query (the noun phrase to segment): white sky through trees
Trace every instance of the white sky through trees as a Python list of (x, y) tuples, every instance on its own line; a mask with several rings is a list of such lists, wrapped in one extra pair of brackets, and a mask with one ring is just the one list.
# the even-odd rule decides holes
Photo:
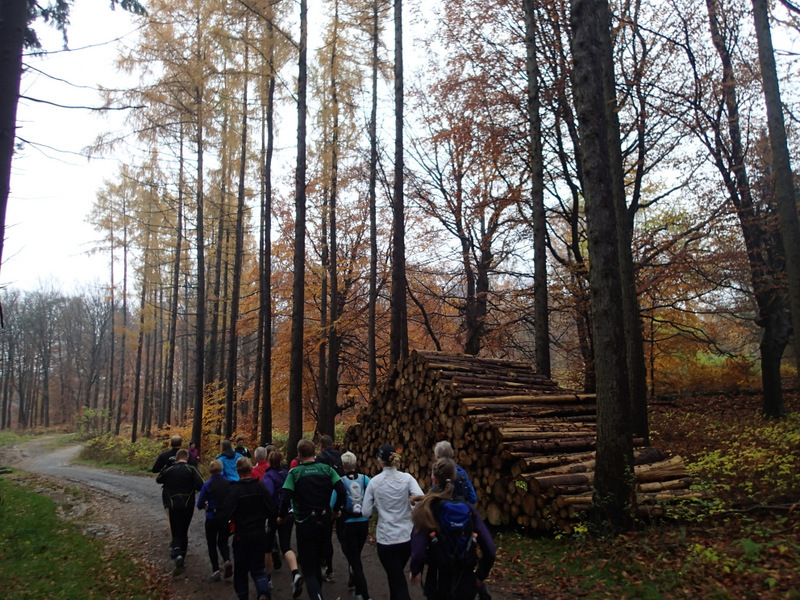
[[(31, 291), (48, 284), (67, 292), (98, 282), (108, 284), (108, 254), (88, 255), (99, 235), (86, 220), (98, 189), (117, 172), (118, 160), (115, 155), (89, 160), (80, 154), (101, 132), (120, 129), (124, 116), (115, 111), (112, 115), (85, 109), (68, 109), (22, 98), (18, 106), (17, 137), (25, 142), (15, 152), (11, 177), (11, 192), (8, 205), (4, 263), (0, 271), (0, 286)], [(130, 14), (118, 8), (112, 12), (108, 0), (76, 0), (68, 29), (68, 51), (64, 51), (61, 33), (40, 22), (36, 27), (44, 50), (51, 51), (44, 57), (27, 52), (23, 59), (27, 69), (22, 80), (20, 95), (66, 106), (98, 107), (102, 103), (97, 86), (118, 87), (126, 78), (115, 70), (114, 61), (118, 53), (116, 38), (124, 36), (134, 40), (136, 26)]]
[[(114, 62), (125, 47), (133, 47), (138, 37), (135, 17), (119, 8), (111, 11), (108, 0), (74, 0), (68, 31), (68, 51), (64, 51), (61, 33), (40, 21), (35, 24), (45, 55), (27, 52), (23, 59), (26, 68), (21, 87), (21, 95), (48, 103), (21, 98), (18, 109), (17, 137), (24, 142), (15, 152), (12, 170), (3, 265), (0, 269), (0, 286), (30, 291), (46, 285), (65, 292), (80, 290), (88, 285), (109, 285), (109, 256), (107, 252), (91, 253), (101, 235), (86, 220), (97, 194), (107, 180), (116, 181), (120, 162), (141, 153), (124, 122), (127, 111), (98, 112), (82, 108), (62, 108), (47, 103), (81, 107), (99, 107), (102, 103), (98, 88), (121, 88), (138, 85), (138, 73), (127, 75), (117, 71)], [(420, 1), (409, 0), (404, 56), (408, 80), (423, 61), (424, 52), (414, 39), (415, 29), (424, 30), (419, 24)], [(281, 138), (275, 156), (277, 170), (292, 169), (295, 154), (292, 106), (282, 114), (278, 134)], [(128, 132), (129, 143), (88, 161), (83, 152), (101, 134), (113, 136), (115, 132)], [(313, 56), (320, 38), (316, 30), (310, 40), (309, 56)], [(320, 15), (316, 12), (309, 15), (313, 29), (321, 27)], [(385, 22), (385, 42), (391, 48), (392, 25)], [(381, 94), (390, 93), (390, 85), (380, 82)], [(379, 129), (387, 127), (387, 123), (379, 123)], [(291, 67), (286, 73), (295, 74)]]

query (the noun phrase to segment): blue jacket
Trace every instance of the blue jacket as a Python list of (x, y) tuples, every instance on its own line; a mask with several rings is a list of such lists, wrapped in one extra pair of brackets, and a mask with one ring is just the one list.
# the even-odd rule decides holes
[(223, 466), (222, 476), (229, 481), (239, 481), (239, 476), (236, 467), (236, 461), (243, 456), (233, 450), (229, 450), (220, 454), (216, 459), (221, 461)]
[(197, 502), (197, 509), (206, 509), (206, 518), (211, 519), (217, 517), (221, 517), (221, 509), (230, 484), (221, 474), (216, 474), (203, 484)]

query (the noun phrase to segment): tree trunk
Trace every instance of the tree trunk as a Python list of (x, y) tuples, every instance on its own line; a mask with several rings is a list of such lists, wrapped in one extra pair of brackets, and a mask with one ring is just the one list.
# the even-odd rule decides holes
[[(770, 29), (767, 0), (752, 0), (753, 9), (766, 108), (775, 188), (775, 197), (779, 212), (781, 235), (786, 263), (791, 319), (793, 325), (795, 354), (800, 362), (800, 225), (798, 221), (797, 202), (793, 175), (787, 143), (781, 98)], [(782, 396), (779, 403), (767, 403), (767, 398), (765, 393), (763, 412), (767, 417), (783, 417), (785, 413)]]
[(571, 0), (572, 49), (574, 64), (574, 92), (580, 130), (580, 149), (583, 165), (588, 244), (590, 260), (591, 304), (597, 378), (597, 458), (594, 501), (596, 521), (605, 521), (612, 532), (628, 531), (633, 525), (632, 507), (635, 500), (632, 485), (633, 460), (629, 418), (629, 398), (626, 360), (620, 350), (625, 344), (624, 328), (619, 309), (622, 304), (618, 242), (607, 118), (603, 74), (609, 72), (611, 66), (604, 64), (610, 57), (610, 16), (606, 0)]
[(124, 196), (123, 201), (123, 276), (122, 303), (122, 331), (120, 345), (120, 361), (118, 398), (116, 408), (115, 428), (114, 433), (119, 437), (121, 426), (122, 408), (125, 397), (125, 383), (127, 344), (128, 333), (127, 329), (128, 319), (127, 300), (128, 278), (128, 246), (129, 240), (128, 236), (127, 213), (127, 200)]
[(378, 156), (377, 149), (377, 109), (378, 95), (377, 86), (378, 82), (379, 16), (379, 0), (372, 0), (372, 52), (371, 56), (372, 80), (371, 114), (369, 125), (370, 150), (369, 193), (370, 247), (370, 255), (368, 337), (368, 369), (369, 393), (371, 394), (377, 384), (376, 327), (377, 284), (377, 267), (378, 259), (377, 236), (376, 203), (377, 163)]
[[(236, 328), (239, 316), (239, 302), (244, 246), (245, 183), (247, 157), (247, 141), (248, 79), (245, 75), (244, 83), (242, 119), (241, 149), (235, 235), (235, 246), (231, 297), (230, 319), (228, 341), (228, 350), (226, 388), (226, 437), (231, 438), (234, 430), (233, 413), (236, 406), (237, 394), (237, 341)], [(244, 61), (245, 66), (244, 73), (248, 72), (248, 54), (246, 50)]]
[(164, 357), (164, 316), (165, 312), (164, 307), (164, 286), (158, 286), (158, 317), (154, 335), (155, 337), (154, 357), (153, 362), (154, 384), (155, 388), (153, 393), (158, 402), (158, 419), (155, 425), (160, 429), (165, 422), (165, 415), (164, 380), (165, 379), (164, 366), (165, 362)]
[(14, 150), (17, 108), (22, 70), (22, 53), (26, 28), (28, 2), (24, 0), (4, 0), (0, 6), (0, 63), (3, 67), (0, 71), (0, 265), (2, 265), (5, 230), (6, 211), (10, 189), (11, 167)]
[[(262, 274), (260, 290), (261, 314), (263, 321), (261, 337), (263, 341), (263, 361), (262, 368), (263, 396), (261, 408), (261, 445), (265, 446), (272, 441), (271, 374), (272, 339), (271, 254), (271, 222), (272, 194), (271, 169), (274, 146), (274, 95), (275, 91), (274, 44), (271, 42), (269, 64), (270, 70), (268, 88), (266, 121), (267, 129), (267, 143), (264, 164), (264, 202), (262, 206), (262, 235), (263, 239), (262, 262)], [(270, 23), (269, 32), (274, 43), (273, 29)]]
[(316, 409), (317, 422), (316, 427), (317, 433), (321, 435), (321, 415), (326, 412), (327, 394), (327, 343), (329, 338), (328, 331), (329, 296), (328, 287), (330, 262), (330, 251), (328, 239), (328, 219), (330, 195), (328, 190), (323, 187), (321, 194), (323, 199), (320, 229), (321, 262), (320, 277), (320, 313), (319, 342), (317, 348), (317, 363), (318, 367)]
[(533, 222), (534, 270), (534, 350), (537, 372), (549, 378), (551, 373), (550, 344), (547, 277), (546, 232), (547, 227), (544, 200), (544, 180), (542, 134), (541, 129), (539, 75), (536, 55), (535, 34), (536, 30), (535, 11), (535, 0), (524, 0), (525, 25), (526, 31), (525, 39), (527, 52), (526, 67), (528, 80), (527, 85), (527, 103), (530, 137), (531, 201)]
[(155, 342), (153, 333), (149, 333), (144, 336), (144, 356), (143, 360), (144, 364), (143, 383), (144, 390), (142, 395), (142, 411), (141, 426), (140, 430), (145, 437), (150, 437), (152, 426), (153, 414), (155, 411), (156, 400), (153, 394), (153, 385), (156, 373), (152, 370), (154, 357), (154, 344)]
[[(753, 291), (759, 311), (758, 324), (765, 329), (761, 345), (762, 359), (766, 357), (770, 364), (762, 364), (762, 381), (764, 396), (763, 410), (777, 411), (774, 416), (780, 416), (784, 406), (781, 381), (765, 381), (767, 377), (780, 377), (780, 357), (776, 358), (776, 352), (785, 348), (786, 343), (777, 341), (782, 337), (777, 333), (780, 329), (776, 324), (780, 322), (785, 302), (780, 282), (780, 269), (774, 262), (767, 248), (769, 235), (762, 216), (754, 205), (744, 152), (740, 122), (736, 80), (733, 69), (733, 63), (727, 43), (719, 28), (717, 0), (706, 0), (712, 41), (722, 64), (723, 97), (727, 114), (726, 124), (730, 138), (730, 155), (723, 155), (719, 151), (715, 157), (716, 165), (723, 178), (732, 203), (736, 208), (747, 252)], [(779, 368), (773, 367), (777, 359)], [(766, 327), (773, 329), (768, 334)]]
[(203, 91), (199, 86), (195, 91), (197, 127), (197, 169), (196, 212), (196, 260), (197, 264), (196, 301), (195, 366), (194, 412), (191, 438), (196, 442), (198, 450), (201, 449), (203, 425), (205, 348), (206, 298), (205, 287), (205, 252), (204, 229), (204, 198), (203, 187), (204, 183), (203, 172), (204, 134), (202, 106), (203, 100)]
[[(221, 357), (223, 344), (220, 339), (220, 322), (222, 315), (225, 311), (222, 307), (223, 287), (222, 283), (225, 271), (223, 255), (227, 246), (225, 242), (227, 210), (227, 190), (228, 170), (227, 149), (223, 147), (221, 173), (222, 183), (220, 191), (220, 198), (217, 223), (216, 242), (211, 244), (216, 253), (213, 270), (213, 282), (211, 286), (211, 297), (209, 333), (206, 355), (206, 363), (205, 385), (209, 386), (215, 383), (215, 373), (219, 373), (214, 389), (218, 388), (224, 378), (224, 374)], [(223, 130), (228, 130), (227, 113), (223, 125)], [(224, 324), (221, 329), (224, 333)]]
[(172, 424), (174, 375), (179, 298), (179, 290), (183, 234), (183, 203), (184, 181), (183, 130), (181, 125), (180, 138), (178, 187), (178, 206), (176, 230), (177, 239), (175, 250), (175, 257), (173, 263), (171, 301), (169, 328), (167, 346), (167, 355), (165, 369), (165, 421), (167, 426)]
[(782, 382), (780, 369), (781, 361), (785, 348), (788, 343), (791, 331), (790, 315), (785, 310), (773, 311), (765, 320), (763, 335), (760, 345), (762, 376), (763, 400), (762, 410), (765, 416), (772, 417), (785, 417), (785, 408), (782, 390)]
[(107, 421), (104, 428), (104, 432), (110, 432), (113, 420), (114, 408), (113, 394), (115, 389), (114, 385), (115, 381), (115, 356), (116, 336), (115, 332), (116, 326), (116, 312), (114, 255), (114, 245), (115, 239), (112, 232), (111, 238), (110, 259), (110, 288), (109, 292), (110, 310), (110, 350), (109, 365), (107, 381), (107, 390), (108, 406)]
[(303, 431), (303, 360), (305, 281), (306, 181), (306, 141), (307, 97), (307, 0), (300, 0), (300, 25), (301, 31), (299, 47), (298, 107), (297, 145), (298, 149), (295, 179), (295, 231), (293, 269), (293, 291), (291, 321), (291, 337), (289, 385), (289, 434), (287, 444), (287, 453), (294, 453)]
[(138, 421), (142, 379), (142, 358), (144, 342), (144, 331), (146, 304), (146, 295), (147, 287), (143, 276), (141, 283), (140, 306), (139, 326), (136, 361), (134, 376), (134, 394), (132, 418), (131, 439), (131, 444), (135, 443), (137, 439)]
[(331, 147), (331, 172), (329, 206), (329, 224), (330, 228), (329, 241), (330, 304), (329, 313), (329, 324), (327, 329), (328, 347), (326, 394), (319, 414), (317, 427), (320, 433), (334, 436), (337, 410), (340, 341), (341, 337), (338, 328), (339, 323), (340, 301), (338, 285), (337, 244), (337, 210), (339, 154), (339, 106), (337, 72), (338, 67), (339, 15), (339, 0), (335, 1), (333, 44), (331, 54), (331, 79), (330, 83), (333, 117)]
[(404, 103), (404, 85), (402, 29), (402, 0), (395, 0), (394, 16), (395, 20), (395, 61), (394, 65), (395, 85), (395, 155), (393, 203), (392, 269), (390, 319), (390, 362), (395, 365), (399, 360), (408, 356), (408, 342), (405, 257), (404, 186), (404, 154), (403, 125)]
[(647, 408), (647, 387), (642, 328), (633, 260), (632, 247), (635, 208), (629, 211), (627, 206), (620, 136), (612, 46), (610, 40), (603, 52), (607, 54), (602, 62), (606, 117), (608, 125), (608, 143), (617, 233), (621, 287), (621, 294), (625, 344), (624, 348), (627, 365), (631, 434), (649, 440), (649, 430)]

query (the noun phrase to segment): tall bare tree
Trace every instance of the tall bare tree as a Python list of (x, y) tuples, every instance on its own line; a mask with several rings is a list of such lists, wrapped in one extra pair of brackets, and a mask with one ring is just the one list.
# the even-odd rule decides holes
[(248, 83), (249, 53), (245, 48), (244, 67), (242, 122), (239, 173), (236, 216), (235, 243), (230, 318), (228, 338), (228, 356), (226, 384), (226, 436), (231, 437), (235, 428), (234, 417), (234, 411), (237, 399), (237, 369), (238, 365), (237, 356), (238, 344), (236, 331), (239, 318), (240, 291), (243, 265), (245, 200), (246, 184), (245, 180), (247, 159), (248, 99)]
[(625, 346), (624, 326), (619, 308), (622, 304), (617, 220), (608, 119), (605, 106), (615, 100), (608, 97), (604, 78), (614, 70), (611, 64), (610, 14), (606, 0), (572, 0), (570, 21), (573, 34), (572, 49), (574, 64), (574, 93), (580, 131), (580, 151), (583, 163), (583, 180), (586, 205), (590, 270), (591, 300), (597, 376), (597, 441), (595, 491), (593, 498), (594, 516), (597, 521), (605, 521), (612, 532), (626, 531), (632, 527), (634, 502), (632, 437), (630, 431), (628, 378), (625, 354), (619, 350)]
[(547, 377), (551, 375), (549, 313), (548, 308), (546, 222), (544, 198), (544, 176), (542, 130), (540, 111), (541, 105), (539, 83), (539, 69), (536, 53), (536, 0), (524, 0), (526, 60), (527, 80), (527, 103), (530, 139), (531, 203), (532, 208), (534, 245), (534, 315), (535, 359), (537, 372)]
[[(753, 11), (764, 95), (767, 112), (767, 122), (772, 159), (772, 167), (775, 190), (775, 199), (779, 213), (782, 243), (785, 256), (788, 285), (788, 293), (793, 325), (795, 354), (800, 358), (800, 223), (798, 217), (797, 198), (787, 141), (780, 90), (770, 27), (768, 5), (767, 0), (752, 0)], [(763, 414), (772, 417), (780, 417), (786, 413), (782, 403), (768, 402), (766, 394), (764, 398)], [(793, 3), (783, 3), (792, 10), (800, 12)]]
[(307, 47), (308, 33), (307, 0), (300, 0), (300, 34), (299, 47), (297, 108), (298, 112), (297, 137), (297, 160), (295, 172), (295, 222), (291, 324), (290, 376), (289, 399), (289, 424), (288, 451), (293, 452), (302, 436), (303, 420), (303, 353), (305, 302), (305, 254), (306, 216), (306, 136), (307, 104)]
[(406, 291), (407, 285), (405, 255), (404, 173), (404, 143), (403, 139), (404, 113), (403, 25), (403, 7), (402, 0), (395, 0), (394, 7), (395, 55), (394, 65), (395, 121), (394, 183), (392, 204), (393, 208), (392, 261), (390, 335), (390, 362), (395, 365), (400, 359), (407, 357), (409, 352)]

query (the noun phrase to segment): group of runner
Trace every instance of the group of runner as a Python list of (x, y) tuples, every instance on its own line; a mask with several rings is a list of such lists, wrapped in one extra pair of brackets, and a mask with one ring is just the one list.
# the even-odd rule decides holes
[[(478, 595), (485, 600), (490, 598), (484, 582), (495, 559), (495, 546), (475, 507), (476, 495), (467, 473), (454, 464), (452, 446), (445, 440), (435, 446), (431, 490), (425, 495), (414, 477), (400, 470), (402, 458), (390, 443), (381, 447), (377, 456), (382, 471), (371, 478), (359, 472), (356, 454), (334, 450), (331, 436), (321, 436), (319, 456), (313, 442), (304, 438), (297, 444), (297, 457), (288, 464), (276, 446), (257, 447), (252, 455), (239, 438), (237, 448), (228, 440), (223, 441), (220, 455), (209, 464), (210, 478), (203, 482), (194, 457), (181, 447), (181, 437), (173, 436), (170, 449), (161, 454), (154, 465), (171, 529), (170, 551), (176, 576), (185, 570), (189, 523), (195, 507), (206, 511), (205, 529), (213, 581), (232, 577), (238, 599), (248, 600), (248, 574), (254, 583), (259, 600), (271, 599), (270, 572), (285, 561), (291, 572), (292, 598), (300, 598), (304, 584), (310, 600), (323, 600), (323, 581), (333, 581), (333, 529), (348, 563), (348, 584), (355, 600), (370, 599), (361, 556), (373, 514), (377, 515), (376, 536), (378, 558), (385, 572), (391, 600), (410, 600), (408, 581), (418, 584), (427, 565), (423, 591), (428, 600), (466, 600)], [(297, 553), (291, 549), (291, 534), (294, 527)], [(408, 577), (404, 571), (411, 561)]]

